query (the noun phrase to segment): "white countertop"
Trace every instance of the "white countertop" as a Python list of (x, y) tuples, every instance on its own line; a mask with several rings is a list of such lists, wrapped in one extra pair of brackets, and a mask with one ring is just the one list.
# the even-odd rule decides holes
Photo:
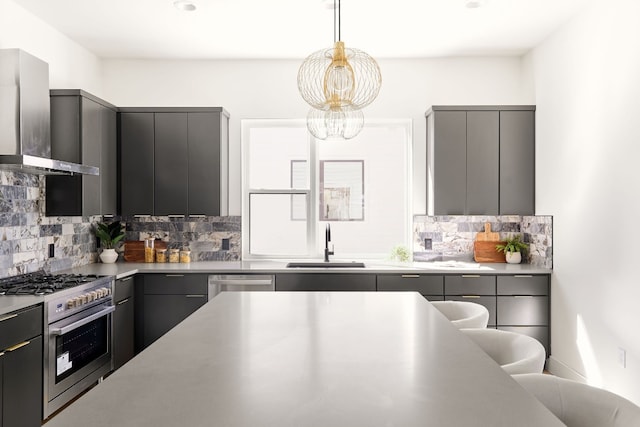
[(492, 426), (559, 426), (564, 425), (522, 388), (478, 347), (461, 333), (418, 293), (350, 292), (282, 292), (278, 293), (225, 292), (216, 297), (50, 421), (46, 427), (173, 427), (177, 426), (274, 427), (335, 427)]
[(368, 261), (364, 260), (365, 268), (286, 268), (287, 261), (238, 261), (234, 262), (208, 261), (193, 262), (188, 264), (178, 263), (138, 263), (120, 262), (113, 264), (92, 264), (68, 270), (75, 273), (106, 275), (113, 275), (119, 278), (138, 273), (173, 273), (177, 272), (198, 273), (262, 273), (266, 274), (289, 273), (371, 273), (376, 274), (393, 273), (458, 274), (551, 274), (552, 270), (527, 264), (485, 263), (447, 261), (435, 262), (394, 263), (374, 260)]
[[(119, 262), (111, 264), (95, 263), (58, 272), (63, 273), (106, 275), (114, 276), (118, 279), (140, 273), (194, 273), (209, 274), (240, 273), (271, 274), (294, 273), (341, 273), (400, 274), (405, 273), (422, 274), (494, 274), (498, 275), (517, 274), (551, 274), (553, 270), (526, 264), (487, 263), (462, 262), (456, 261), (397, 263), (374, 260), (364, 260), (365, 268), (286, 268), (287, 261), (237, 261), (233, 262), (209, 261), (186, 263), (139, 263)], [(40, 296), (26, 296), (0, 296), (0, 315), (43, 302), (44, 298)], [(290, 260), (294, 261), (310, 261), (308, 260)]]

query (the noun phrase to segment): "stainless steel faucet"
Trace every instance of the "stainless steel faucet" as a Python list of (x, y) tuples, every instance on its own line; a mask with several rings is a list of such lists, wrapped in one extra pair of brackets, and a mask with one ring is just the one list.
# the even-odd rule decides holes
[(325, 262), (329, 262), (329, 255), (334, 255), (334, 251), (333, 250), (329, 251), (329, 243), (331, 240), (331, 234), (330, 225), (331, 224), (327, 223), (325, 233), (325, 243), (324, 256), (324, 260)]

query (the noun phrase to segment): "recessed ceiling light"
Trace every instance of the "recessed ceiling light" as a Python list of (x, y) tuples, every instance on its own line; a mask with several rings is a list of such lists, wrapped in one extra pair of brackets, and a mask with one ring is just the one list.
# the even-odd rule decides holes
[(485, 5), (485, 0), (465, 0), (465, 6), (468, 8), (472, 9), (479, 8)]
[(175, 8), (181, 11), (185, 11), (189, 12), (194, 11), (196, 10), (196, 6), (193, 2), (186, 0), (178, 0), (173, 2), (173, 4)]

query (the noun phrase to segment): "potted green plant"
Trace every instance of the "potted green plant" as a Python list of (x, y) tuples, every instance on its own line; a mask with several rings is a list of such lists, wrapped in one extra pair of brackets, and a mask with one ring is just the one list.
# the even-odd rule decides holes
[(121, 222), (116, 220), (108, 223), (102, 222), (97, 223), (95, 231), (96, 236), (100, 241), (101, 246), (103, 250), (100, 254), (100, 258), (103, 263), (113, 263), (117, 260), (118, 256), (115, 250), (115, 246), (124, 238), (125, 234), (124, 227)]
[(496, 245), (496, 250), (500, 252), (504, 252), (507, 263), (517, 264), (521, 262), (522, 258), (521, 252), (527, 249), (529, 245), (521, 240), (521, 235), (515, 235), (506, 239), (505, 239), (503, 243)]

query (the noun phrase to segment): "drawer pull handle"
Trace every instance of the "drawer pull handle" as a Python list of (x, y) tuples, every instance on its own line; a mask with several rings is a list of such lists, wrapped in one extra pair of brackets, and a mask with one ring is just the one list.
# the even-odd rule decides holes
[(18, 316), (18, 314), (12, 314), (4, 317), (0, 318), (0, 322), (1, 322), (14, 318)]
[(126, 303), (129, 302), (129, 298), (127, 298), (117, 303), (116, 305), (118, 305), (118, 306)]
[(514, 295), (515, 298), (533, 298), (533, 296), (531, 295)]
[(26, 341), (21, 343), (20, 343), (6, 349), (5, 348), (5, 352), (11, 352), (19, 349), (30, 344), (30, 341)]
[(402, 274), (401, 277), (404, 278), (420, 278), (420, 275), (416, 274)]
[(2, 357), (5, 353), (4, 352), (0, 352), (0, 357)]
[(481, 276), (479, 275), (462, 275), (462, 278), (478, 278)]
[(467, 299), (471, 298), (476, 299), (481, 297), (477, 295), (463, 295), (462, 298), (469, 298)]
[(184, 274), (166, 274), (165, 277), (184, 277)]
[(119, 280), (122, 282), (126, 282), (134, 278), (132, 276), (128, 276), (130, 277), (126, 277)]
[(534, 276), (530, 275), (515, 275), (512, 277), (519, 278), (531, 278)]
[(199, 294), (188, 294), (187, 293), (186, 298), (205, 298), (206, 296), (207, 295)]

